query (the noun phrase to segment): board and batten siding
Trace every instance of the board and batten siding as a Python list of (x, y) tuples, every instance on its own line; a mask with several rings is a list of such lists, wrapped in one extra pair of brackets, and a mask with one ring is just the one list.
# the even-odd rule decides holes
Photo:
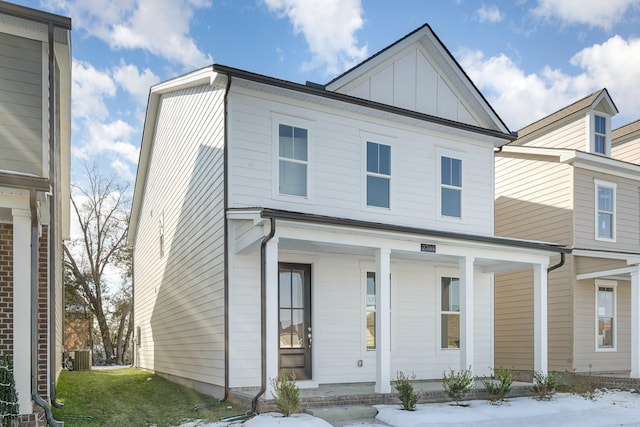
[(161, 95), (153, 147), (141, 212), (134, 254), (136, 270), (135, 321), (141, 332), (137, 358), (138, 366), (180, 378), (208, 384), (224, 385), (224, 217), (223, 204), (224, 184), (223, 180), (224, 120), (224, 90), (202, 86)]
[[(354, 219), (426, 228), (492, 235), (493, 228), (493, 146), (490, 141), (449, 134), (370, 117), (338, 109), (244, 88), (237, 87), (229, 94), (229, 105), (231, 118), (229, 152), (230, 207), (252, 207), (257, 206)], [(274, 131), (279, 123), (294, 124), (302, 119), (309, 130), (308, 198), (277, 195), (277, 143)], [(365, 146), (367, 141), (391, 145), (391, 209), (365, 207)], [(438, 207), (440, 154), (463, 159), (463, 220), (441, 219)]]
[[(366, 273), (375, 270), (374, 258), (333, 253), (290, 252), (280, 250), (279, 262), (311, 264), (313, 352), (313, 381), (321, 384), (369, 382), (375, 381), (376, 369), (376, 352), (366, 349), (365, 329)], [(444, 370), (459, 369), (459, 350), (441, 350), (439, 331), (440, 307), (439, 274), (457, 276), (457, 265), (444, 265), (391, 258), (391, 371), (394, 375), (398, 370), (415, 373), (418, 379), (440, 379)], [(230, 281), (230, 387), (254, 387), (260, 384), (260, 313), (256, 308), (260, 303), (259, 254), (255, 252), (232, 255)], [(477, 270), (474, 279), (474, 309), (475, 359), (473, 366), (477, 375), (489, 375), (493, 360), (492, 336), (493, 330), (492, 301), (493, 297), (491, 275)]]
[(44, 176), (43, 163), (43, 45), (40, 41), (32, 40), (0, 32), (0, 106), (0, 170), (24, 173), (40, 176)]
[[(640, 205), (640, 181), (608, 174), (593, 171), (576, 167), (574, 180), (575, 184), (575, 247), (617, 251), (637, 251), (640, 243), (640, 222), (638, 212)], [(595, 180), (616, 184), (615, 203), (616, 237), (615, 242), (596, 240), (595, 235), (595, 211), (596, 207), (595, 188)]]

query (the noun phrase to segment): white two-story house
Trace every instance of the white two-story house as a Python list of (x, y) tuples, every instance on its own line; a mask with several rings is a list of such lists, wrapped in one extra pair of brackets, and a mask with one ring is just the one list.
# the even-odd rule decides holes
[(271, 397), (270, 381), (282, 368), (294, 372), (300, 388), (337, 383), (374, 383), (376, 393), (389, 393), (397, 371), (414, 372), (419, 379), (441, 379), (443, 370), (472, 368), (475, 374), (489, 374), (494, 364), (494, 271), (529, 270), (536, 300), (536, 346), (531, 350), (537, 368), (546, 372), (546, 282), (550, 259), (565, 250), (555, 244), (494, 237), (494, 150), (515, 138), (427, 24), (326, 84), (298, 84), (216, 64), (151, 87), (132, 211), (129, 241), (134, 248), (136, 365), (212, 393), (226, 395), (240, 389), (254, 388), (255, 399)]

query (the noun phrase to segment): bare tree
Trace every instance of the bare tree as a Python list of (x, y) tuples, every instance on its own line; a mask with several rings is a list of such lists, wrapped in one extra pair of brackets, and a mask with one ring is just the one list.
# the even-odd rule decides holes
[[(122, 363), (132, 331), (132, 311), (130, 282), (131, 264), (131, 255), (126, 245), (126, 237), (128, 229), (128, 211), (127, 186), (121, 185), (115, 177), (106, 177), (99, 174), (95, 167), (91, 168), (86, 167), (87, 189), (73, 184), (71, 200), (77, 223), (80, 229), (79, 237), (71, 240), (70, 244), (64, 246), (65, 266), (73, 277), (89, 305), (89, 309), (95, 317), (106, 356), (107, 362)], [(107, 275), (113, 279), (114, 274), (125, 284), (121, 289), (110, 289)]]

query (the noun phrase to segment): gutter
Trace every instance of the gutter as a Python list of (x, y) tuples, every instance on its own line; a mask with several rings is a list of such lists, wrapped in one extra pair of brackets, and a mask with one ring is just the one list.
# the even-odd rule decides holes
[(266, 309), (267, 311), (266, 302), (266, 247), (269, 241), (274, 237), (276, 230), (276, 219), (272, 216), (270, 219), (270, 231), (268, 235), (264, 237), (261, 243), (260, 252), (261, 268), (260, 272), (261, 298), (261, 388), (252, 401), (251, 412), (255, 413), (258, 399), (263, 395), (266, 389), (266, 343)]
[(547, 272), (548, 274), (554, 270), (559, 268), (563, 266), (565, 263), (565, 252), (561, 252), (560, 254), (561, 258), (559, 262), (559, 263), (556, 264), (547, 268)]

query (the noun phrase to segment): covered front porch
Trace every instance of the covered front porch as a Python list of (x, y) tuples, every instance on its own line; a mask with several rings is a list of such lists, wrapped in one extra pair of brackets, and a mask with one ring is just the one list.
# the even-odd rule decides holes
[[(534, 350), (535, 370), (547, 373), (547, 271), (550, 257), (565, 251), (559, 245), (421, 229), (262, 209), (230, 210), (226, 216), (231, 222), (234, 257), (231, 263), (246, 266), (257, 261), (255, 254), (259, 253), (263, 338), (260, 352), (265, 400), (271, 400), (272, 388), (269, 379), (276, 378), (283, 365), (282, 317), (283, 309), (281, 292), (283, 267), (306, 265), (313, 285), (309, 300), (314, 302), (309, 325), (300, 321), (299, 347), (313, 363), (308, 379), (296, 382), (305, 394), (324, 393), (329, 384), (350, 384), (381, 396), (392, 395), (392, 383), (398, 371), (415, 372), (418, 380), (440, 379), (443, 370), (472, 369), (474, 375), (489, 376), (493, 363), (493, 272), (533, 269), (535, 345)], [(455, 281), (454, 304), (444, 308), (442, 277)], [(371, 310), (375, 323), (375, 345), (369, 345), (365, 338), (367, 310)], [(247, 389), (248, 381), (244, 384), (231, 374), (231, 390)], [(456, 340), (446, 341), (447, 328), (455, 329)], [(367, 292), (366, 283), (372, 276), (375, 292)]]

